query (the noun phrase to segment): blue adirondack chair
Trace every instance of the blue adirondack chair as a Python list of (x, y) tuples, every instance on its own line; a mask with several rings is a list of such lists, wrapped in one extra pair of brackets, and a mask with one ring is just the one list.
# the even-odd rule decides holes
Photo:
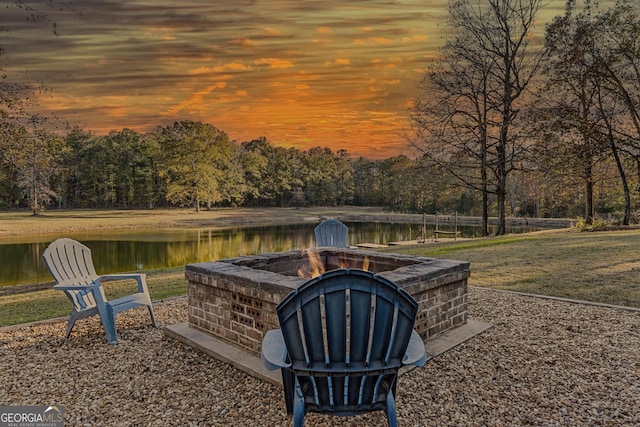
[(281, 368), (287, 412), (293, 413), (294, 426), (302, 426), (305, 414), (311, 412), (348, 416), (379, 410), (386, 411), (389, 426), (397, 426), (395, 391), (400, 367), (408, 364), (422, 366), (427, 360), (423, 341), (413, 328), (417, 311), (417, 304), (413, 298), (392, 282), (372, 273), (357, 269), (340, 269), (330, 271), (305, 283), (282, 300), (276, 309), (281, 329), (268, 331), (262, 343), (262, 358), (264, 366), (272, 370)]
[(330, 219), (324, 221), (314, 228), (314, 232), (316, 240), (316, 245), (319, 247), (325, 246), (340, 247), (348, 247), (348, 227), (340, 221)]
[[(74, 240), (66, 238), (54, 240), (44, 251), (43, 256), (46, 265), (56, 282), (54, 289), (64, 291), (71, 301), (73, 306), (66, 332), (66, 338), (69, 337), (76, 320), (99, 314), (109, 343), (116, 344), (118, 340), (115, 322), (115, 316), (122, 311), (139, 306), (144, 306), (148, 308), (153, 326), (157, 327), (152, 305), (146, 282), (146, 275), (137, 273), (127, 274), (97, 275), (93, 263), (90, 249), (84, 245)], [(111, 280), (124, 280), (127, 279), (136, 280), (138, 293), (111, 300), (107, 300), (101, 283)]]

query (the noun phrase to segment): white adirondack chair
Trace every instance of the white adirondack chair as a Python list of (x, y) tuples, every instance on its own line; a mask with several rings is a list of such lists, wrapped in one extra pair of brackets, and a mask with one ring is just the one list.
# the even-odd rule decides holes
[(322, 221), (314, 230), (316, 241), (316, 245), (319, 247), (327, 246), (334, 247), (348, 247), (348, 227), (340, 221), (332, 219)]
[[(157, 326), (149, 293), (147, 287), (145, 274), (115, 274), (98, 276), (94, 268), (90, 249), (84, 245), (74, 240), (66, 238), (60, 238), (51, 243), (43, 253), (44, 260), (56, 283), (54, 289), (64, 291), (71, 301), (73, 308), (66, 331), (66, 338), (69, 337), (76, 320), (99, 314), (109, 343), (116, 344), (118, 340), (115, 322), (115, 316), (122, 311), (139, 306), (144, 306), (148, 308), (153, 326)], [(108, 281), (130, 279), (137, 281), (138, 292), (134, 294), (108, 301), (101, 283)]]

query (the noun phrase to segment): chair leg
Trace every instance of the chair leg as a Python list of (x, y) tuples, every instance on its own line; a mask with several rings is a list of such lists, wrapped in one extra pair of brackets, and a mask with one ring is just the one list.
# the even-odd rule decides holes
[(67, 327), (66, 332), (65, 338), (68, 339), (75, 324), (76, 319), (77, 320), (76, 314), (75, 310), (70, 316)]
[(390, 390), (387, 395), (387, 411), (386, 409), (388, 423), (389, 427), (398, 427), (397, 420), (397, 416), (395, 403), (394, 396), (393, 392)]
[(293, 414), (293, 403), (296, 397), (295, 375), (291, 369), (287, 369), (283, 368), (281, 371), (283, 385), (283, 389), (285, 398), (285, 405), (287, 414)]
[(118, 341), (117, 333), (115, 323), (115, 316), (113, 310), (110, 306), (106, 305), (107, 306), (100, 307), (99, 310), (101, 319), (107, 338), (108, 342), (111, 344), (116, 344)]
[(156, 321), (154, 314), (153, 308), (150, 302), (147, 307), (150, 314), (151, 319), (153, 327), (157, 328), (158, 327)]
[(294, 427), (303, 427), (304, 421), (305, 412), (304, 403), (304, 398), (298, 386), (296, 386), (296, 391), (293, 404), (293, 423)]

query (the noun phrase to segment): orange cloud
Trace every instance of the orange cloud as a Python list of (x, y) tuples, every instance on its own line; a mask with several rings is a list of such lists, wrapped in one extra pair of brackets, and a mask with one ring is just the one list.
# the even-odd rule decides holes
[(369, 37), (365, 39), (359, 38), (358, 38), (353, 41), (354, 44), (359, 45), (369, 45), (386, 44), (390, 44), (394, 41), (388, 38), (380, 37)]
[[(374, 157), (403, 152), (403, 140), (397, 136), (409, 121), (408, 100), (413, 97), (428, 60), (437, 53), (439, 29), (435, 26), (447, 12), (445, 0), (430, 3), (402, 0), (388, 2), (326, 2), (302, 5), (298, 2), (252, 2), (251, 8), (229, 7), (229, 2), (190, 2), (188, 7), (179, 2), (156, 0), (144, 2), (121, 2), (117, 8), (108, 2), (91, 2), (91, 13), (98, 21), (79, 20), (71, 10), (56, 12), (56, 21), (64, 33), (45, 42), (29, 33), (11, 30), (12, 37), (1, 42), (11, 55), (11, 68), (30, 71), (34, 81), (51, 79), (51, 85), (61, 97), (40, 102), (47, 109), (92, 131), (126, 127), (145, 132), (169, 120), (202, 120), (224, 130), (233, 140), (244, 141), (263, 135), (273, 144), (307, 149), (314, 146), (328, 146), (334, 149), (346, 148), (352, 153)], [(19, 22), (3, 11), (4, 23)], [(69, 73), (73, 78), (59, 79)]]
[(235, 43), (243, 47), (253, 47), (257, 45), (251, 40), (252, 39), (247, 38), (243, 38), (235, 41)]
[(255, 60), (253, 64), (260, 65), (268, 65), (274, 69), (284, 69), (293, 67), (293, 62), (288, 60), (273, 58), (260, 58), (262, 59)]
[(208, 95), (216, 89), (222, 89), (226, 87), (226, 82), (219, 82), (197, 91), (188, 98), (167, 110), (170, 115), (174, 115), (180, 112), (186, 112), (201, 111), (207, 107), (203, 102), (204, 97)]
[(271, 27), (267, 27), (269, 28), (265, 28), (265, 34), (269, 36), (281, 36), (282, 34), (282, 33), (279, 29)]
[(212, 68), (202, 66), (197, 68), (188, 70), (187, 73), (190, 75), (194, 75), (207, 74), (214, 70), (210, 69)]
[(241, 63), (233, 62), (234, 63), (230, 63), (219, 66), (213, 67), (213, 71), (217, 72), (234, 71), (242, 71), (249, 70), (252, 68), (249, 66), (245, 65)]
[(387, 38), (381, 37), (370, 37), (366, 40), (370, 42), (370, 43), (377, 44), (388, 44), (392, 43), (392, 40)]

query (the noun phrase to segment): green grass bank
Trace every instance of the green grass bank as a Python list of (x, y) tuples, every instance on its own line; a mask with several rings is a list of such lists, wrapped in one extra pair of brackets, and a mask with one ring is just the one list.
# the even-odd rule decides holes
[(471, 265), (470, 285), (490, 288), (634, 307), (640, 308), (640, 230), (593, 232), (566, 231), (540, 232), (455, 242), (430, 246), (397, 247), (386, 249), (401, 253), (469, 261)]

